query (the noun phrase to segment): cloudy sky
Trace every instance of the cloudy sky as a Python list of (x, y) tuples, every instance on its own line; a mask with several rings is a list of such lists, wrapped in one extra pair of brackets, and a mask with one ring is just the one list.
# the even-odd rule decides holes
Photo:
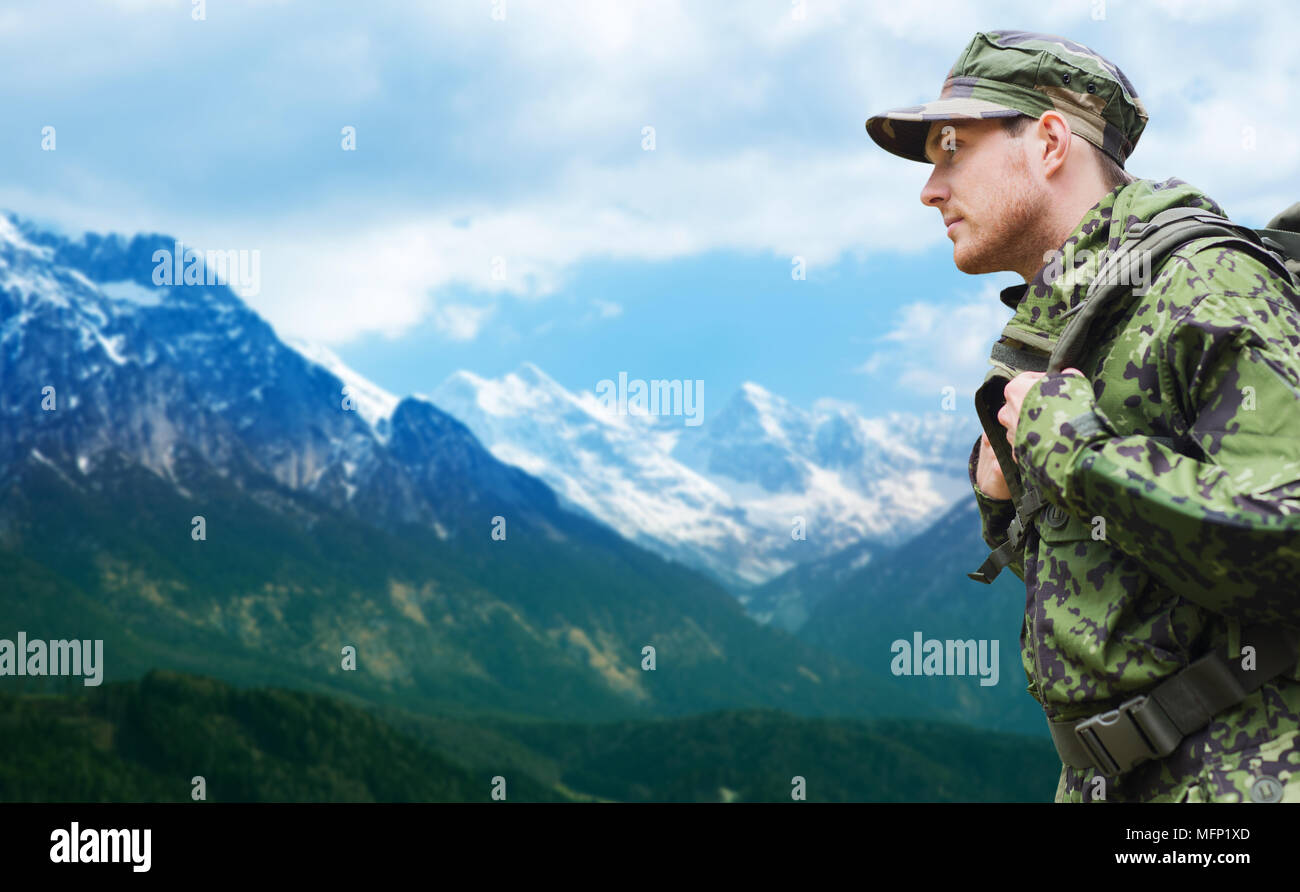
[[(975, 31), (1010, 28), (1061, 34), (1089, 45), (1123, 68), (1152, 115), (1129, 169), (1147, 179), (1182, 178), (1212, 194), (1236, 219), (1257, 226), (1300, 196), (1300, 139), (1293, 125), (1300, 60), (1295, 43), (1300, 14), (1291, 2), (1174, 2), (874, 3), (827, 0), (750, 0), (735, 3), (614, 0), (452, 0), (421, 3), (208, 0), (199, 18), (195, 0), (112, 0), (57, 3), (8, 1), (0, 13), (0, 94), (6, 114), (0, 133), (0, 207), (66, 231), (164, 232), (201, 247), (260, 250), (261, 288), (246, 300), (283, 334), (326, 344), (352, 366), (396, 393), (429, 392), (456, 368), (495, 377), (531, 360), (569, 388), (592, 390), (603, 377), (703, 379), (710, 409), (749, 379), (809, 408), (819, 399), (848, 401), (867, 413), (938, 409), (943, 386), (957, 387), (964, 407), (984, 373), (989, 345), (1010, 314), (995, 296), (1015, 275), (966, 276), (955, 269), (938, 214), (917, 197), (929, 168), (880, 152), (862, 128), (869, 113), (934, 98), (949, 67)], [(41, 150), (45, 127), (55, 127), (56, 151)], [(806, 281), (790, 277), (795, 257), (806, 262)], [(355, 128), (355, 152), (342, 147), (346, 127)]]

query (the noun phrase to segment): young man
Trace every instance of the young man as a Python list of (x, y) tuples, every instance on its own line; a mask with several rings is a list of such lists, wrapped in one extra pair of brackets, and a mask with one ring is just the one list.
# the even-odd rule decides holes
[[(1006, 402), (997, 415), (1025, 494), (1020, 517), (987, 433), (973, 446), (969, 468), (988, 546), (1000, 549), (974, 577), (988, 582), (1005, 564), (1027, 584), (1021, 651), (1031, 693), (1042, 705), (1063, 764), (1056, 801), (1300, 801), (1300, 362), (1300, 298), (1284, 267), (1266, 254), (1205, 236), (1188, 242), (1159, 264), (1147, 289), (1132, 288), (1093, 319), (1075, 369), (1015, 374), (1002, 390)], [(1073, 317), (1103, 260), (1160, 211), (1184, 206), (1224, 214), (1213, 200), (1183, 182), (1134, 180), (1123, 169), (1147, 122), (1147, 113), (1123, 72), (1088, 48), (1056, 36), (1001, 30), (975, 35), (950, 72), (938, 101), (875, 115), (865, 123), (870, 136), (888, 152), (934, 166), (919, 198), (942, 216), (958, 270), (972, 274), (1011, 270), (1026, 282), (1003, 291), (1000, 300), (1015, 312), (993, 354), (1040, 364)]]

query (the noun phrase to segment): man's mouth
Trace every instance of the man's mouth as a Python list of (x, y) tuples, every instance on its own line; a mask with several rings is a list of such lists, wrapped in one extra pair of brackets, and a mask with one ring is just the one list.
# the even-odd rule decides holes
[(960, 217), (951, 218), (951, 221), (945, 221), (947, 225), (947, 235), (951, 238), (953, 234), (956, 226), (965, 219)]

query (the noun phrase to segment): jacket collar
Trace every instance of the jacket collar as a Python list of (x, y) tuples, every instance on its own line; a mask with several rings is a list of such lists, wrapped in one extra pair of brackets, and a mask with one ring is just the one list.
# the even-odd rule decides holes
[(1225, 214), (1218, 204), (1195, 188), (1178, 179), (1169, 179), (1162, 182), (1139, 180), (1116, 188), (1085, 213), (1080, 222), (1058, 250), (1028, 283), (1003, 289), (1000, 295), (1001, 302), (1016, 311), (1008, 325), (1054, 338), (1060, 334), (1070, 319), (1063, 315), (1083, 299), (1102, 262), (1123, 243), (1129, 226), (1149, 219), (1161, 211), (1173, 207), (1198, 207), (1221, 215)]
[(999, 296), (1000, 301), (1010, 309), (1015, 310), (1028, 287), (1027, 283), (1008, 287), (1003, 289)]

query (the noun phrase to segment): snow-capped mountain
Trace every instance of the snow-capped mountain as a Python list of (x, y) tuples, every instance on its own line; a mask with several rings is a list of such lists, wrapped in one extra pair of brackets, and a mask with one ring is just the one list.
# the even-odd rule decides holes
[[(954, 413), (864, 419), (845, 407), (803, 411), (754, 383), (746, 383), (719, 412), (697, 426), (684, 425), (678, 417), (610, 413), (592, 392), (571, 393), (529, 362), (496, 381), (462, 371), (451, 375), (432, 395), (433, 401), (463, 421), (497, 457), (543, 479), (569, 504), (609, 524), (625, 536), (667, 556), (709, 571), (738, 590), (766, 582), (799, 563), (820, 559), (866, 539), (888, 548), (920, 532), (969, 490), (964, 464), (979, 429), (974, 420)], [(804, 539), (795, 538), (796, 518), (803, 518)]]
[(422, 397), (393, 398), (327, 354), (304, 346), (311, 358), (281, 342), (271, 327), (222, 284), (153, 285), (154, 254), (176, 244), (160, 235), (122, 237), (88, 234), (72, 241), (0, 214), (0, 474), (1, 482), (28, 460), (42, 460), (71, 475), (88, 473), (109, 453), (123, 455), (168, 480), (177, 481), (176, 462), (184, 450), (250, 488), (267, 475), (283, 486), (312, 494), (334, 508), (360, 513), (386, 525), (418, 524), (447, 537), (491, 505), (493, 514), (506, 508), (544, 524), (556, 498), (541, 482), (492, 458), (465, 427)]
[(391, 433), (391, 418), (401, 400), (372, 382), (347, 365), (332, 351), (322, 345), (291, 337), (282, 337), (283, 343), (295, 350), (311, 362), (322, 367), (337, 377), (344, 385), (340, 392), (346, 397), (350, 397), (357, 413), (369, 424), (380, 442), (387, 442)]
[(661, 416), (608, 413), (593, 393), (572, 394), (531, 363), (524, 363), (517, 371), (494, 381), (463, 370), (450, 376), (432, 393), (432, 399), (462, 420), (499, 460), (513, 464), (546, 481), (566, 505), (607, 523), (627, 538), (663, 555), (706, 570), (729, 582), (767, 578), (785, 568), (754, 546), (754, 531), (742, 508), (713, 480), (688, 468), (671, 456), (683, 426), (666, 423)]
[[(152, 668), (177, 669), (254, 683), (328, 688), (403, 708), (508, 712), (573, 721), (706, 712), (735, 703), (835, 715), (898, 714), (913, 703), (864, 673), (751, 620), (715, 581), (626, 541), (607, 526), (564, 509), (546, 483), (494, 457), (464, 425), (421, 396), (396, 399), (310, 344), (290, 348), (224, 284), (205, 284), (204, 269), (183, 285), (154, 284), (154, 254), (178, 244), (162, 236), (65, 238), (0, 214), (0, 614), (24, 629), (110, 642), (109, 672), (125, 678)], [(640, 669), (646, 642), (659, 647), (674, 669), (656, 676)], [(341, 645), (357, 647), (359, 672), (340, 672)]]
[[(418, 523), (444, 537), (454, 535), (469, 507), (545, 514), (555, 499), (619, 531), (625, 538), (743, 589), (862, 541), (894, 545), (919, 531), (968, 490), (963, 461), (978, 429), (955, 414), (864, 419), (842, 408), (805, 412), (750, 382), (701, 426), (684, 425), (678, 417), (612, 413), (590, 392), (572, 394), (531, 363), (495, 382), (464, 371), (451, 376), (431, 398), (388, 394), (321, 347), (283, 340), (224, 285), (153, 285), (152, 254), (175, 243), (162, 236), (63, 238), (0, 216), (0, 418), (0, 479), (21, 460), (43, 460), (67, 473), (87, 473), (106, 453), (117, 451), (168, 479), (174, 479), (179, 445), (239, 480), (267, 473), (281, 484), (390, 524)], [(52, 412), (40, 407), (48, 386)], [(801, 522), (805, 538), (791, 535)]]

